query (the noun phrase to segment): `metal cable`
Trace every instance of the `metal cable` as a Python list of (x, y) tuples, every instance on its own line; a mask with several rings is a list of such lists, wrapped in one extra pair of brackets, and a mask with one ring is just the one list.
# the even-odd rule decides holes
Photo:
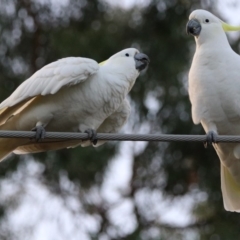
[[(208, 139), (206, 135), (186, 135), (164, 134), (136, 134), (104, 133), (97, 133), (97, 140), (124, 141), (150, 141), (173, 142), (204, 142)], [(61, 132), (46, 132), (45, 139), (57, 139), (61, 140), (65, 139), (72, 140), (85, 140), (89, 139), (88, 133), (83, 133)], [(0, 138), (35, 138), (35, 132), (31, 131), (0, 131)], [(240, 136), (236, 135), (216, 135), (216, 142), (240, 142)]]

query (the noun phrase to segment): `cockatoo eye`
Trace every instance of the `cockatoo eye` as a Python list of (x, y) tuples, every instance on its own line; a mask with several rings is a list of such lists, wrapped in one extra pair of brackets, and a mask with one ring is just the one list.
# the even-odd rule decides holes
[(125, 56), (129, 57), (129, 55), (130, 54), (126, 53)]
[(208, 23), (210, 22), (209, 19), (205, 19), (205, 22)]

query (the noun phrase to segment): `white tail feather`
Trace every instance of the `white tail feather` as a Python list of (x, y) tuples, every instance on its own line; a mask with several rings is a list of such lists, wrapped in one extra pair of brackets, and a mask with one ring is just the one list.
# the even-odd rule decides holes
[(240, 185), (236, 182), (231, 174), (227, 168), (221, 162), (221, 185), (223, 198), (224, 206), (226, 210), (231, 211), (240, 212)]

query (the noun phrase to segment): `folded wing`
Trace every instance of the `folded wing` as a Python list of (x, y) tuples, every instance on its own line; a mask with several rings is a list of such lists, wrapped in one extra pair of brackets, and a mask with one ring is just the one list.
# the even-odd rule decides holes
[(49, 64), (44, 67), (38, 71), (20, 85), (12, 94), (12, 95), (0, 104), (0, 124), (2, 124), (10, 117), (21, 111), (36, 97), (40, 95), (45, 96), (43, 95), (54, 94), (64, 87), (78, 84), (87, 80), (90, 76), (94, 74), (98, 71), (99, 67), (98, 63), (92, 59), (76, 57), (70, 57), (68, 58), (64, 58), (57, 61)]

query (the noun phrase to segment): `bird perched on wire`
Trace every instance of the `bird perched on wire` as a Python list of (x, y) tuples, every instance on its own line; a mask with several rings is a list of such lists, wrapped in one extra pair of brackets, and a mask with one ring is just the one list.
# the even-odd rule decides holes
[[(240, 27), (234, 27), (227, 24), (209, 12), (204, 10), (196, 10), (191, 13), (187, 26), (187, 33), (195, 36), (196, 45), (196, 49), (189, 74), (189, 90), (190, 100), (192, 104), (192, 117), (195, 124), (201, 123), (208, 136), (208, 143), (215, 143), (217, 134), (228, 135), (240, 135), (240, 56), (231, 49), (227, 38), (225, 32), (229, 31), (240, 30)], [(225, 210), (240, 212), (240, 143), (218, 143), (213, 145), (221, 161), (221, 184)]]
[[(119, 131), (126, 121), (130, 113), (130, 106), (126, 97), (133, 86), (140, 72), (148, 66), (149, 62), (148, 56), (134, 48), (129, 48), (119, 52), (112, 56), (107, 60), (99, 64), (95, 61), (91, 59), (79, 57), (70, 57), (61, 59), (45, 66), (25, 81), (4, 101), (0, 105), (0, 130), (20, 130), (27, 131), (31, 130), (36, 131), (36, 139), (32, 140), (28, 139), (6, 138), (0, 138), (0, 161), (10, 153), (22, 154), (53, 150), (69, 147), (74, 147), (79, 145), (86, 146), (91, 144), (98, 146), (105, 142), (101, 141), (97, 142), (96, 131), (104, 133), (114, 133)], [(48, 139), (44, 139), (45, 131), (68, 132), (87, 132), (92, 141)]]

